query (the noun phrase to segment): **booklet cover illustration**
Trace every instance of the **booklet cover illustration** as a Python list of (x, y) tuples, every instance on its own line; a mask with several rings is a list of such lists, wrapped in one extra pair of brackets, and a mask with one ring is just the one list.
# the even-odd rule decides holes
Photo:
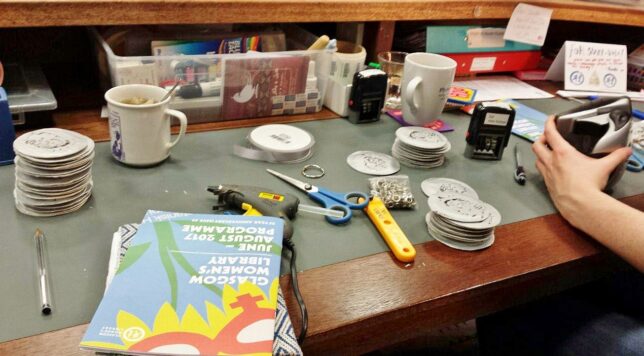
[(239, 59), (228, 59), (224, 61), (223, 117), (227, 119), (236, 119), (254, 117), (271, 116), (273, 107), (273, 97), (280, 96), (293, 97), (297, 94), (305, 93), (310, 58), (306, 56), (286, 56), (276, 57), (263, 55), (255, 58), (251, 57)]
[(228, 215), (187, 214), (148, 212), (94, 316), (80, 345), (86, 349), (127, 354), (182, 355), (256, 354), (269, 355), (272, 351), (282, 240), (283, 221), (277, 218)]

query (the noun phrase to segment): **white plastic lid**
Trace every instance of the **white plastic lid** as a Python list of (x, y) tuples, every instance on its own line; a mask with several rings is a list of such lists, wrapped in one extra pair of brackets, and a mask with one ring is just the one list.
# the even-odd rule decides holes
[(314, 142), (313, 136), (305, 130), (290, 125), (278, 124), (271, 124), (258, 127), (249, 133), (248, 139), (253, 145), (267, 152), (282, 153), (298, 153), (309, 149), (313, 146)]

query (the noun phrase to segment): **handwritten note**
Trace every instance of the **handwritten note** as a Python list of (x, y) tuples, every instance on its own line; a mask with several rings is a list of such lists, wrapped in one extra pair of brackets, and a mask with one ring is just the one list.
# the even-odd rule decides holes
[(613, 92), (625, 92), (627, 76), (627, 48), (623, 45), (608, 44), (585, 42), (566, 41), (547, 73), (546, 79), (555, 80), (563, 80), (565, 90), (579, 90)]
[(505, 32), (504, 39), (541, 46), (544, 44), (552, 13), (552, 9), (549, 9), (521, 3), (516, 6), (510, 19)]

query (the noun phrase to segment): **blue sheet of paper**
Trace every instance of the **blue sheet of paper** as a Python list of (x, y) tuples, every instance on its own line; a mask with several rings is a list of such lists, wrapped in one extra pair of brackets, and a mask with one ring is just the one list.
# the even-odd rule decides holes
[(517, 101), (506, 99), (507, 100), (500, 100), (509, 104), (515, 111), (515, 117), (512, 129), (512, 133), (516, 135), (532, 142), (536, 141), (542, 133), (543, 135), (544, 125), (548, 115), (523, 104)]

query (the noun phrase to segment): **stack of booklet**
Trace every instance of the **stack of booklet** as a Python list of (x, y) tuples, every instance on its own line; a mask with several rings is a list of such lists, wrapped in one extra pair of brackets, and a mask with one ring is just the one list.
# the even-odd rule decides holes
[(123, 257), (91, 322), (81, 343), (83, 349), (123, 354), (182, 355), (254, 354), (302, 354), (296, 342), (281, 293), (278, 297), (283, 221), (277, 218), (228, 215), (191, 214), (148, 211), (141, 225), (132, 224), (119, 229)]

